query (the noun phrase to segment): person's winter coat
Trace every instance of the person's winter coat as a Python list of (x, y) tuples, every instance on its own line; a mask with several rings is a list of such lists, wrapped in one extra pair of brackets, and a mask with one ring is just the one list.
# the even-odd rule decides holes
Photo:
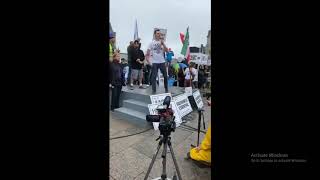
[(124, 84), (125, 80), (122, 66), (120, 63), (116, 62), (112, 62), (110, 65), (110, 75), (109, 73), (110, 80), (111, 85), (115, 86), (119, 86)]

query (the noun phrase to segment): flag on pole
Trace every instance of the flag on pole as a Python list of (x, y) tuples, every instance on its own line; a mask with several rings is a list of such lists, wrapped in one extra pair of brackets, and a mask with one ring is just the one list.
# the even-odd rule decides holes
[(181, 54), (185, 56), (187, 60), (188, 65), (191, 57), (190, 55), (189, 44), (189, 28), (188, 26), (187, 31), (185, 37), (181, 32), (180, 34), (180, 38), (183, 44), (182, 51), (181, 49)]
[(135, 23), (134, 36), (134, 40), (138, 40), (139, 36), (138, 35), (138, 30), (137, 19)]
[(183, 45), (184, 42), (184, 34), (182, 33), (180, 33), (180, 38)]

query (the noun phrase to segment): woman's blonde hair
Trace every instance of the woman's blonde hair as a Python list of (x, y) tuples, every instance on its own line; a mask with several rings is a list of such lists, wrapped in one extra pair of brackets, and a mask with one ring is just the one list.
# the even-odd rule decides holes
[(116, 52), (113, 54), (113, 59), (115, 59), (117, 55), (120, 55), (120, 53)]

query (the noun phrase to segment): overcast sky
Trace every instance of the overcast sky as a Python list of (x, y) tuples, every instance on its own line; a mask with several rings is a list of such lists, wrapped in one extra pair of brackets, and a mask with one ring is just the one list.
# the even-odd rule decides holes
[(159, 0), (161, 1), (153, 0), (110, 0), (110, 22), (113, 29), (117, 34), (117, 46), (122, 53), (127, 53), (127, 46), (132, 39), (133, 41), (135, 21), (137, 18), (138, 26), (138, 32), (141, 39), (142, 47), (141, 49), (146, 53), (147, 46), (152, 40), (154, 27), (167, 29), (167, 37), (166, 41), (167, 47), (172, 49), (175, 53), (175, 57), (181, 57), (181, 51), (182, 45), (179, 34), (181, 32), (186, 33), (186, 29), (189, 25), (190, 46), (196, 46), (200, 48), (201, 44), (206, 45), (208, 32), (211, 28), (211, 0)]

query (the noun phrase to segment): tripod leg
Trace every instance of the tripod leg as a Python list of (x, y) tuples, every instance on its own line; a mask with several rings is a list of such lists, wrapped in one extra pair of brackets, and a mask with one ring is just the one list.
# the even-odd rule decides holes
[(198, 125), (198, 135), (197, 146), (199, 146), (199, 142), (200, 136), (199, 138), (200, 134), (201, 122), (201, 111), (199, 111)]
[(205, 124), (203, 112), (202, 113), (203, 126), (205, 130), (206, 129)]
[(144, 179), (145, 180), (147, 180), (152, 168), (156, 158), (158, 154), (160, 148), (162, 144), (162, 141), (164, 140), (161, 139), (157, 148), (156, 154), (154, 155), (150, 164), (148, 170)]
[(166, 172), (166, 161), (167, 147), (167, 140), (164, 140), (164, 145), (162, 157), (163, 159), (162, 163), (163, 165), (163, 169), (161, 177), (162, 180), (166, 180), (167, 177)]
[(170, 152), (172, 156), (173, 161), (175, 166), (175, 168), (177, 172), (179, 180), (182, 180), (180, 172), (176, 159), (174, 155), (173, 149), (171, 145), (171, 141), (169, 139), (168, 143), (169, 149), (170, 147)]

